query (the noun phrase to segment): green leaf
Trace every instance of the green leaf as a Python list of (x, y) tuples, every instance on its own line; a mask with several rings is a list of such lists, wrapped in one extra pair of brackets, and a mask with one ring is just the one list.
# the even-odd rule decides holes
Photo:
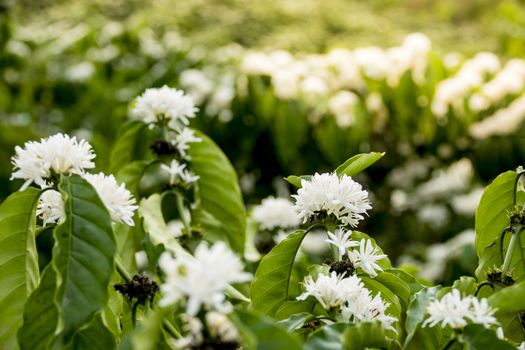
[(52, 264), (58, 273), (59, 281), (57, 293), (55, 297), (60, 306), (62, 323), (62, 336), (66, 344), (78, 328), (90, 322), (96, 312), (102, 311), (108, 299), (108, 288), (114, 268), (114, 259), (116, 252), (116, 244), (111, 225), (111, 218), (106, 208), (91, 185), (79, 176), (75, 175), (61, 179), (59, 187), (65, 202), (66, 221), (55, 229), (54, 236), (56, 243), (53, 252)]
[(138, 199), (139, 197), (139, 188), (140, 182), (146, 170), (154, 161), (139, 160), (141, 161), (135, 161), (125, 165), (117, 171), (116, 179), (121, 183), (124, 183), (127, 189)]
[(103, 323), (101, 314), (98, 313), (88, 327), (79, 331), (65, 349), (70, 350), (84, 350), (99, 349), (110, 350), (116, 348), (116, 341), (113, 335)]
[(300, 313), (312, 313), (316, 304), (316, 301), (306, 300), (301, 301), (297, 300), (291, 300), (283, 303), (276, 311), (274, 317), (279, 320), (283, 320), (288, 318), (295, 314)]
[(294, 314), (289, 317), (289, 318), (279, 321), (278, 323), (283, 326), (289, 331), (293, 331), (300, 328), (304, 325), (304, 323), (316, 317), (310, 313), (306, 312), (302, 312), (300, 313)]
[[(77, 175), (62, 178), (59, 187), (65, 200), (66, 221), (54, 230), (55, 244), (52, 261), (45, 270), (39, 287), (31, 294), (24, 311), (24, 324), (18, 335), (22, 349), (36, 349), (45, 348), (54, 340), (54, 347), (62, 347), (71, 341), (78, 331), (91, 323), (96, 313), (102, 311), (108, 299), (108, 289), (113, 271), (113, 261), (116, 250), (116, 245), (111, 226), (111, 220), (108, 212), (91, 185)], [(60, 324), (60, 334), (56, 334)]]
[[(195, 135), (203, 141), (191, 143), (188, 153), (191, 157), (191, 168), (195, 174), (199, 176), (196, 198), (198, 208), (191, 217), (202, 226), (204, 235), (212, 233), (221, 237), (228, 242), (232, 249), (242, 254), (244, 250), (246, 217), (245, 208), (236, 173), (228, 159), (216, 144), (208, 137), (199, 131), (195, 131)], [(209, 220), (202, 220), (205, 212), (221, 225), (214, 224)]]
[(342, 343), (342, 335), (349, 325), (346, 323), (335, 323), (330, 325), (326, 325), (321, 328), (310, 334), (305, 343), (303, 347), (304, 350), (341, 350), (343, 346)]
[(389, 338), (384, 329), (379, 322), (361, 322), (363, 323), (353, 324), (346, 329), (342, 335), (343, 345), (343, 350), (361, 350), (367, 348), (394, 349), (401, 347), (394, 340)]
[(461, 337), (462, 342), (467, 345), (467, 350), (485, 350), (489, 349), (508, 350), (514, 350), (517, 348), (505, 341), (498, 338), (495, 331), (490, 329), (486, 329), (483, 325), (472, 324), (466, 326), (463, 331)]
[(410, 288), (402, 279), (391, 273), (385, 271), (379, 273), (374, 279), (385, 286), (395, 294), (403, 304), (405, 309), (408, 305), (411, 294)]
[(262, 315), (248, 311), (238, 310), (231, 318), (244, 340), (244, 345), (247, 350), (273, 350), (277, 349), (296, 350), (302, 350), (301, 344), (296, 335), (287, 331), (285, 327)]
[(173, 234), (169, 234), (167, 226), (162, 213), (162, 196), (158, 194), (154, 194), (141, 200), (138, 212), (139, 212), (139, 216), (143, 218), (143, 224), (145, 232), (149, 235), (150, 241), (155, 245), (163, 245), (164, 248), (174, 253), (179, 253), (184, 250), (180, 245)]
[(475, 278), (468, 276), (461, 276), (458, 280), (454, 281), (453, 285), (452, 287), (459, 290), (464, 296), (467, 295), (473, 295), (476, 293), (477, 289), (477, 283), (475, 279)]
[(412, 295), (418, 292), (422, 289), (424, 288), (424, 287), (418, 279), (407, 272), (397, 268), (390, 268), (385, 270), (385, 272), (388, 272), (396, 276), (406, 283), (410, 290), (411, 295)]
[(303, 175), (299, 176), (293, 175), (291, 175), (283, 179), (297, 188), (301, 188), (302, 186), (302, 180), (309, 180), (313, 177), (310, 175)]
[(167, 349), (168, 347), (165, 342), (162, 330), (163, 322), (168, 314), (168, 310), (159, 308), (154, 311), (149, 313), (143, 322), (139, 325), (130, 333), (125, 337), (119, 346), (119, 350), (154, 350)]
[(138, 142), (138, 135), (146, 126), (146, 124), (140, 121), (132, 121), (123, 125), (119, 131), (116, 142), (113, 146), (110, 157), (110, 172), (115, 173), (128, 164), (133, 160), (133, 155), (136, 143)]
[(501, 325), (504, 329), (505, 336), (516, 341), (523, 341), (523, 335), (522, 326), (518, 314), (525, 311), (525, 281), (512, 286), (504, 288), (493, 294), (488, 299), (489, 305), (497, 310), (496, 312), (496, 316)]
[(16, 333), (21, 326), (24, 306), (30, 294), (38, 283), (39, 273), (37, 250), (35, 244), (36, 208), (41, 191), (30, 187), (24, 191), (14, 193), (5, 200), (0, 207), (0, 343), (7, 348), (13, 349), (17, 347), (16, 342)]
[(300, 230), (291, 234), (272, 249), (262, 260), (256, 272), (250, 288), (251, 299), (253, 309), (268, 315), (274, 315), (278, 308), (289, 299), (289, 287), (291, 274), (295, 257), (302, 241), (306, 235), (305, 231)]
[(345, 175), (349, 176), (353, 176), (361, 172), (376, 162), (383, 157), (385, 153), (373, 152), (368, 153), (357, 154), (346, 161), (338, 167), (335, 171), (339, 176)]
[(414, 336), (424, 320), (425, 319), (427, 307), (436, 295), (437, 291), (441, 288), (438, 286), (434, 286), (436, 287), (425, 288), (413, 295), (410, 302), (409, 306), (407, 310), (406, 324), (405, 324), (407, 336), (406, 337), (404, 347), (406, 348), (411, 341)]
[(509, 226), (509, 219), (506, 212), (514, 206), (514, 186), (517, 175), (514, 171), (507, 171), (496, 178), (485, 190), (480, 200), (480, 202), (476, 211), (475, 221), (476, 241), (475, 239), (476, 252), (480, 258), (485, 248), (492, 244), (494, 241), (500, 237), (505, 227)]
[(55, 332), (59, 321), (59, 306), (54, 300), (56, 289), (57, 277), (55, 269), (52, 264), (48, 264), (42, 274), (40, 283), (36, 289), (32, 292), (25, 306), (23, 316), (23, 324), (18, 333), (18, 339), (21, 350), (33, 350), (48, 349), (55, 336)]
[[(338, 176), (346, 175), (349, 176), (353, 176), (361, 172), (376, 162), (385, 155), (384, 153), (372, 152), (370, 153), (358, 154), (352, 157), (336, 168), (335, 172), (336, 172)], [(301, 184), (302, 180), (309, 180), (313, 177), (310, 175), (303, 175), (299, 176), (293, 175), (288, 176), (284, 179), (297, 188), (301, 188), (303, 186)]]

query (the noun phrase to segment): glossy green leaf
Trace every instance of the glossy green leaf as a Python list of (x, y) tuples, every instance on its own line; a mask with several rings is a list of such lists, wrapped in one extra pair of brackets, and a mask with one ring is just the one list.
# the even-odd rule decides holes
[(302, 327), (303, 327), (304, 323), (314, 318), (315, 316), (310, 313), (304, 312), (300, 312), (302, 313), (297, 313), (292, 315), (288, 318), (280, 321), (278, 323), (283, 326), (289, 331), (293, 331)]
[(289, 300), (280, 305), (276, 311), (274, 317), (279, 320), (283, 320), (288, 318), (295, 314), (300, 313), (312, 313), (316, 304), (316, 301), (306, 300), (301, 301), (297, 300)]
[(149, 313), (143, 321), (130, 333), (124, 338), (118, 348), (120, 350), (155, 350), (168, 349), (162, 330), (163, 323), (168, 313), (168, 310), (158, 308), (154, 311)]
[(92, 321), (87, 327), (82, 329), (76, 334), (71, 342), (63, 349), (70, 350), (85, 350), (98, 349), (111, 350), (116, 348), (116, 340), (111, 331), (110, 332), (104, 323), (103, 323), (101, 314), (97, 314)]
[(301, 343), (296, 335), (287, 331), (285, 327), (264, 316), (250, 311), (239, 310), (232, 316), (232, 320), (236, 326), (244, 340), (244, 348), (248, 350), (273, 350), (277, 349), (296, 350), (302, 350)]
[(418, 292), (425, 287), (424, 286), (416, 277), (415, 277), (407, 272), (397, 268), (390, 268), (385, 270), (385, 272), (388, 272), (396, 276), (406, 283), (410, 290), (411, 295), (412, 295)]
[(143, 220), (143, 226), (145, 231), (149, 236), (150, 241), (155, 245), (163, 245), (164, 248), (174, 253), (178, 253), (185, 250), (180, 245), (173, 234), (169, 234), (167, 226), (162, 213), (162, 197), (158, 194), (154, 194), (141, 200), (139, 208), (139, 215)]
[(475, 279), (475, 278), (468, 276), (461, 276), (458, 280), (454, 281), (453, 285), (452, 287), (459, 290), (464, 296), (467, 295), (473, 295), (476, 293), (477, 289), (477, 283)]
[(497, 310), (496, 312), (496, 316), (504, 330), (505, 336), (516, 341), (523, 341), (523, 332), (521, 323), (518, 314), (525, 311), (525, 281), (503, 289), (502, 289), (491, 295), (488, 299), (489, 305)]
[(353, 176), (361, 172), (372, 165), (384, 156), (385, 153), (373, 152), (368, 153), (357, 154), (346, 161), (338, 167), (335, 171), (339, 176), (345, 175), (349, 176)]
[[(476, 274), (478, 280), (485, 280), (487, 271), (495, 267), (501, 266), (503, 262), (501, 255), (501, 242), (500, 238), (505, 228), (509, 226), (510, 222), (508, 212), (514, 206), (514, 186), (517, 176), (516, 172), (509, 171), (498, 176), (486, 189), (480, 201), (476, 214), (476, 251), (479, 257), (479, 262)], [(520, 249), (516, 249), (511, 261), (510, 270), (513, 271), (514, 277), (521, 281), (525, 276), (525, 271), (521, 257), (518, 253)], [(511, 235), (507, 234), (503, 243), (503, 247), (507, 247)]]
[(38, 256), (35, 242), (36, 208), (41, 191), (31, 187), (22, 192), (16, 192), (7, 198), (0, 207), (0, 343), (7, 348), (16, 348), (16, 334), (22, 323), (24, 305), (32, 291), (36, 287), (39, 277)]
[[(244, 250), (246, 217), (245, 208), (236, 173), (228, 159), (215, 143), (204, 134), (196, 131), (195, 135), (203, 140), (199, 142), (191, 143), (188, 153), (191, 157), (191, 170), (200, 177), (198, 181), (197, 202), (198, 209), (192, 214), (192, 219), (202, 226), (204, 235), (212, 233), (227, 241), (234, 250), (242, 254)], [(206, 219), (205, 214), (210, 216), (215, 220)], [(219, 221), (220, 225), (212, 224)]]
[(252, 305), (253, 309), (262, 313), (269, 315), (274, 315), (277, 309), (289, 299), (289, 287), (291, 274), (295, 257), (302, 241), (306, 235), (305, 231), (299, 230), (289, 236), (277, 245), (262, 259), (253, 279), (250, 290)]
[(344, 350), (360, 350), (368, 348), (391, 349), (399, 349), (400, 347), (395, 340), (391, 339), (379, 322), (364, 322), (357, 324), (352, 324), (346, 329), (342, 335), (343, 347)]
[(302, 186), (302, 180), (308, 180), (312, 178), (312, 176), (310, 175), (303, 175), (301, 176), (291, 175), (283, 179), (297, 188), (301, 188)]
[(133, 161), (133, 153), (138, 139), (138, 135), (146, 126), (146, 124), (140, 121), (131, 121), (122, 126), (116, 138), (116, 141), (111, 151), (110, 160), (110, 168), (111, 172), (115, 173), (128, 164)]
[(509, 219), (507, 215), (507, 211), (512, 208), (514, 199), (514, 186), (517, 175), (515, 171), (507, 171), (496, 178), (485, 190), (480, 200), (476, 213), (475, 227), (476, 233), (476, 238), (475, 242), (477, 255), (481, 256), (485, 248), (492, 244), (495, 240), (501, 236), (503, 229), (509, 225)]
[(23, 324), (18, 333), (18, 339), (21, 350), (33, 350), (48, 349), (55, 337), (55, 333), (59, 320), (59, 304), (54, 300), (56, 292), (57, 276), (55, 268), (52, 264), (48, 264), (42, 274), (41, 280), (39, 285), (31, 294), (25, 306), (23, 314)]
[(434, 299), (437, 292), (440, 288), (439, 286), (434, 286), (436, 287), (425, 288), (413, 295), (410, 302), (407, 312), (406, 322), (405, 326), (407, 335), (405, 341), (404, 347), (407, 348), (419, 327), (420, 327), (426, 316), (426, 311), (429, 304)]
[(342, 339), (342, 335), (349, 325), (346, 323), (335, 323), (330, 325), (326, 325), (315, 331), (310, 334), (307, 339), (303, 347), (304, 350), (340, 350), (343, 348)]
[(121, 168), (120, 168), (116, 174), (116, 179), (121, 183), (125, 183), (126, 188), (137, 198), (139, 198), (139, 188), (140, 182), (146, 170), (152, 163), (152, 161), (141, 160), (139, 161), (135, 161), (125, 165)]
[(406, 308), (409, 302), (410, 297), (411, 293), (409, 286), (400, 278), (393, 274), (389, 272), (384, 271), (379, 273), (374, 279), (385, 286), (395, 294), (403, 304), (404, 308)]
[(62, 323), (62, 336), (66, 344), (77, 329), (90, 322), (95, 313), (103, 309), (108, 299), (108, 288), (114, 268), (114, 259), (116, 252), (116, 244), (112, 228), (110, 215), (92, 186), (80, 177), (76, 175), (62, 179), (59, 188), (65, 201), (66, 222), (56, 228), (54, 236), (57, 243), (53, 252), (52, 264), (57, 270), (59, 281), (56, 299), (60, 306)]
[(472, 324), (466, 326), (463, 331), (461, 337), (461, 341), (466, 345), (466, 350), (485, 350), (489, 349), (508, 350), (515, 350), (516, 348), (512, 345), (505, 341), (498, 338), (495, 331), (490, 329), (486, 329), (483, 325)]

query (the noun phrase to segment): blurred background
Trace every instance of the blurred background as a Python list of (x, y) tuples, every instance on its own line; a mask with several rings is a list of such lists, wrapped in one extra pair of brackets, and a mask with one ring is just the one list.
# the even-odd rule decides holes
[(183, 89), (192, 95), (201, 110), (193, 125), (210, 135), (226, 153), (237, 170), (247, 206), (254, 206), (267, 196), (287, 196), (293, 189), (282, 180), (283, 176), (329, 171), (356, 153), (372, 151), (387, 152), (384, 158), (357, 179), (370, 191), (375, 208), (360, 229), (375, 237), (397, 264), (414, 266), (425, 279), (448, 282), (460, 274), (471, 273), (477, 263), (472, 245), (475, 210), (484, 186), (500, 173), (524, 164), (525, 68), (525, 0), (443, 0), (377, 1), (317, 0), (257, 2), (236, 0), (171, 1), (167, 0), (15, 1), (0, 0), (0, 201), (19, 186), (9, 181), (14, 146), (60, 131), (90, 140), (96, 151), (99, 170), (108, 170), (109, 150), (121, 125), (126, 121), (129, 103), (146, 88), (167, 85)]

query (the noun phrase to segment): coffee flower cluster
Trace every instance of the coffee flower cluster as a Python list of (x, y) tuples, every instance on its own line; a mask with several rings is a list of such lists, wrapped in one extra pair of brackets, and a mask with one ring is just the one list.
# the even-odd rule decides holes
[(194, 117), (197, 110), (194, 105), (192, 98), (184, 94), (182, 90), (173, 89), (167, 86), (159, 88), (152, 88), (148, 89), (140, 96), (136, 100), (131, 111), (131, 115), (133, 119), (141, 120), (148, 124), (161, 123), (165, 123), (171, 128), (178, 130), (189, 124), (189, 119)]
[(241, 260), (228, 248), (224, 242), (218, 242), (210, 247), (206, 242), (201, 242), (196, 249), (194, 255), (186, 254), (179, 254), (174, 259), (169, 252), (163, 253), (159, 260), (159, 265), (166, 276), (166, 281), (161, 287), (163, 296), (160, 302), (163, 305), (169, 305), (181, 300), (185, 301), (186, 313), (191, 316), (195, 316), (203, 305), (221, 312), (227, 312), (230, 306), (225, 299), (224, 291), (230, 284), (249, 281), (252, 276), (248, 273), (244, 272)]
[(153, 151), (159, 155), (170, 154), (176, 155), (176, 159), (172, 159), (170, 163), (161, 165), (161, 170), (169, 176), (169, 186), (177, 186), (188, 187), (199, 179), (189, 168), (187, 161), (191, 160), (188, 151), (191, 143), (199, 142), (203, 140), (195, 136), (195, 132), (187, 127), (191, 118), (195, 117), (195, 113), (199, 110), (195, 107), (193, 100), (190, 96), (185, 95), (183, 91), (165, 86), (159, 88), (152, 88), (148, 89), (140, 96), (137, 99), (131, 110), (131, 118), (140, 120), (152, 127), (156, 124), (162, 128), (168, 127), (164, 131), (165, 136), (169, 140), (162, 140), (158, 141), (160, 149)]
[(292, 196), (296, 201), (295, 205), (300, 217), (304, 223), (323, 216), (333, 217), (339, 224), (347, 226), (356, 227), (360, 221), (371, 207), (367, 191), (363, 190), (361, 185), (348, 176), (344, 175), (340, 177), (335, 173), (328, 173), (320, 174), (316, 173), (311, 179), (303, 179), (297, 194)]
[(91, 184), (108, 210), (114, 222), (122, 222), (133, 227), (133, 216), (136, 209), (135, 200), (124, 184), (118, 184), (113, 175), (106, 176), (102, 173), (96, 174), (89, 174), (84, 170), (92, 168), (96, 165), (92, 161), (95, 155), (90, 144), (84, 140), (79, 141), (74, 137), (62, 134), (57, 134), (37, 141), (30, 141), (25, 143), (24, 147), (16, 147), (12, 161), (14, 169), (11, 179), (20, 179), (25, 180), (21, 190), (25, 190), (32, 182), (46, 190), (40, 197), (36, 213), (42, 219), (43, 225), (55, 223), (61, 224), (65, 219), (64, 202), (60, 192), (48, 188), (55, 184), (56, 176), (67, 176), (71, 174), (78, 174)]
[(391, 316), (386, 313), (390, 303), (384, 302), (379, 294), (373, 297), (369, 290), (364, 287), (363, 283), (357, 275), (346, 276), (333, 272), (328, 275), (320, 274), (315, 281), (311, 276), (307, 276), (303, 282), (305, 291), (296, 299), (304, 300), (311, 296), (315, 298), (324, 308), (330, 311), (336, 310), (338, 319), (348, 322), (368, 322), (377, 321), (381, 323), (384, 328), (396, 331), (393, 325), (398, 319)]
[(440, 300), (436, 299), (431, 302), (427, 309), (429, 316), (422, 325), (432, 327), (438, 325), (441, 327), (449, 326), (455, 329), (461, 329), (470, 323), (480, 324), (488, 328), (498, 323), (494, 315), (496, 310), (489, 307), (487, 299), (479, 299), (473, 296), (468, 296), (462, 297), (459, 290), (455, 289), (445, 295)]

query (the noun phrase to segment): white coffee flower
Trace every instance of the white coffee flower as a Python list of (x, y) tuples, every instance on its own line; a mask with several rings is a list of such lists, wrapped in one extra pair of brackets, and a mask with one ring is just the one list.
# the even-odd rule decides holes
[(186, 164), (180, 162), (175, 159), (173, 159), (169, 165), (161, 164), (161, 169), (165, 171), (165, 172), (169, 174), (169, 181), (171, 185), (176, 185), (181, 183), (184, 184), (190, 184), (196, 182), (199, 178), (199, 176), (194, 174), (186, 168)]
[(43, 222), (43, 226), (54, 223), (59, 224), (63, 223), (66, 217), (64, 209), (64, 202), (60, 193), (60, 192), (53, 190), (46, 190), (41, 195), (37, 206), (36, 215), (40, 217)]
[(342, 227), (335, 230), (335, 232), (327, 232), (328, 237), (330, 238), (325, 241), (337, 247), (339, 258), (346, 254), (348, 248), (359, 246), (359, 242), (351, 240), (352, 230), (346, 230)]
[(298, 194), (293, 196), (296, 200), (295, 205), (300, 217), (306, 222), (319, 214), (324, 213), (335, 216), (342, 224), (356, 227), (359, 222), (363, 217), (367, 210), (371, 209), (367, 191), (363, 190), (361, 185), (348, 176), (344, 175), (340, 178), (334, 173), (328, 173), (320, 174), (316, 173), (310, 180), (303, 179), (301, 182), (302, 188), (298, 189)]
[(363, 289), (365, 289), (361, 279), (357, 275), (352, 275), (342, 279), (339, 284), (340, 291), (343, 297), (343, 299), (347, 301), (357, 297), (361, 294)]
[(486, 299), (480, 300), (473, 296), (469, 296), (462, 298), (459, 290), (453, 289), (451, 292), (446, 294), (439, 300), (435, 300), (430, 303), (427, 309), (429, 317), (422, 325), (433, 327), (440, 323), (441, 328), (448, 325), (453, 328), (460, 329), (467, 325), (469, 320), (473, 323), (481, 324), (487, 327), (497, 324), (497, 319), (493, 316), (496, 310), (490, 308)]
[(189, 147), (189, 143), (201, 142), (203, 140), (200, 138), (195, 136), (195, 132), (188, 128), (184, 128), (176, 135), (175, 140), (173, 144), (177, 149), (180, 154), (183, 158), (188, 158), (187, 153)]
[(252, 214), (253, 219), (259, 224), (260, 229), (265, 230), (272, 230), (276, 228), (290, 228), (300, 225), (300, 220), (294, 206), (289, 200), (282, 198), (276, 198), (271, 196), (262, 200), (261, 204), (254, 208)]
[(357, 322), (368, 322), (379, 321), (385, 329), (396, 331), (397, 330), (391, 325), (396, 322), (397, 318), (391, 316), (385, 313), (390, 303), (385, 303), (382, 299), (379, 293), (374, 297), (372, 297), (370, 291), (363, 287), (356, 296), (348, 299), (347, 303), (341, 308), (341, 316), (343, 320)]
[(130, 226), (134, 226), (133, 216), (135, 211), (138, 207), (135, 200), (130, 192), (128, 191), (123, 183), (119, 185), (113, 175), (106, 175), (102, 173), (96, 174), (84, 174), (83, 177), (87, 181), (93, 186), (103, 203), (109, 211), (111, 218), (114, 222), (123, 222)]
[(233, 323), (229, 320), (227, 316), (221, 313), (215, 311), (211, 311), (206, 313), (205, 319), (209, 330), (213, 337), (219, 338), (222, 342), (239, 342), (240, 337), (238, 332)]
[(176, 339), (171, 340), (176, 349), (190, 349), (194, 347), (201, 345), (204, 339), (202, 331), (204, 327), (202, 323), (199, 318), (187, 315), (188, 314), (182, 314), (181, 317), (183, 324), (182, 328), (186, 333), (184, 337)]
[(166, 228), (167, 233), (175, 237), (179, 237), (183, 235), (184, 225), (180, 220), (172, 220), (167, 223)]
[(480, 324), (487, 328), (498, 323), (497, 319), (494, 316), (496, 310), (489, 307), (487, 299), (483, 298), (481, 300), (475, 297), (469, 298), (471, 303), (470, 312), (467, 316), (473, 323)]
[(316, 281), (310, 275), (306, 277), (303, 283), (305, 290), (306, 291), (299, 296), (298, 295), (297, 300), (306, 300), (309, 296), (313, 296), (327, 310), (341, 305), (345, 302), (345, 298), (340, 287), (340, 283), (344, 276), (337, 275), (335, 271), (328, 275), (319, 275)]
[(222, 312), (226, 311), (228, 305), (225, 302), (224, 291), (229, 284), (248, 281), (252, 276), (248, 273), (243, 272), (243, 266), (241, 260), (228, 248), (224, 242), (217, 242), (210, 248), (206, 242), (201, 242), (195, 251), (194, 256), (179, 254), (175, 259), (167, 252), (162, 254), (159, 260), (159, 265), (166, 275), (166, 281), (161, 287), (163, 295), (160, 305), (169, 305), (184, 298), (187, 300), (186, 311), (189, 315), (196, 315), (203, 304)]
[(22, 191), (34, 182), (42, 188), (47, 187), (45, 180), (51, 176), (53, 171), (56, 174), (82, 174), (85, 169), (93, 168), (95, 165), (92, 161), (95, 156), (90, 144), (82, 139), (79, 143), (75, 137), (71, 137), (61, 133), (42, 139), (38, 142), (34, 141), (25, 142), (24, 149), (18, 146), (15, 148), (16, 154), (12, 158), (12, 162), (14, 167), (11, 179), (22, 179), (26, 181), (21, 188)]
[(132, 118), (144, 121), (149, 124), (165, 120), (171, 128), (178, 129), (189, 124), (189, 119), (194, 117), (197, 109), (194, 105), (193, 99), (189, 96), (185, 95), (183, 91), (171, 88), (166, 85), (160, 88), (154, 88), (146, 89), (144, 93), (138, 97), (131, 111)]
[(359, 250), (355, 249), (348, 252), (349, 259), (354, 265), (356, 267), (360, 268), (366, 273), (372, 277), (377, 277), (377, 271), (384, 271), (376, 262), (388, 256), (384, 254), (380, 254), (379, 248), (373, 245), (372, 240), (368, 239), (362, 239), (359, 244)]

